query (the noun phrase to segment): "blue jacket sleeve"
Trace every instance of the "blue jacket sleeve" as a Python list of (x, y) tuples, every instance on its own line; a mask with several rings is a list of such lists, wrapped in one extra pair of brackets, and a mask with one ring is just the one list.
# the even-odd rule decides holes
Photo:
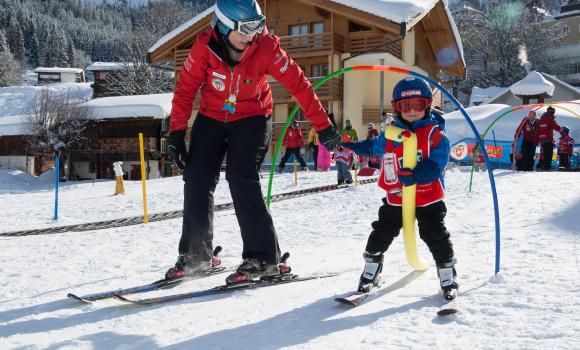
[(429, 158), (425, 159), (418, 163), (414, 171), (414, 175), (417, 183), (424, 184), (432, 182), (439, 178), (443, 179), (443, 172), (447, 166), (449, 158), (450, 148), (450, 144), (449, 139), (444, 135), (437, 146), (431, 149)]
[(383, 155), (386, 145), (386, 139), (382, 132), (379, 137), (376, 137), (371, 139), (358, 142), (343, 142), (342, 145), (356, 153), (359, 156), (365, 156), (367, 157), (379, 155)]

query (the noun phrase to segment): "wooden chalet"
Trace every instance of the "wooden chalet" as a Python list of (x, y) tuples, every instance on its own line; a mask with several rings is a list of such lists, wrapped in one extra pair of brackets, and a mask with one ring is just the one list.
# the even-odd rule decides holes
[(37, 85), (44, 85), (54, 83), (75, 83), (84, 82), (85, 78), (83, 69), (77, 68), (69, 68), (49, 67), (51, 68), (43, 67), (38, 67), (32, 71), (37, 74)]
[[(355, 0), (260, 0), (260, 5), (266, 17), (269, 32), (281, 37), (281, 45), (302, 68), (313, 84), (328, 74), (347, 67), (358, 65), (386, 65), (408, 68), (437, 80), (437, 73), (444, 71), (461, 78), (465, 78), (465, 63), (463, 58), (461, 41), (450, 13), (444, 0), (426, 0), (422, 6), (410, 0), (370, 0), (363, 3)], [(334, 112), (339, 128), (348, 118), (361, 135), (365, 135), (367, 122), (380, 123), (381, 110), (389, 112), (392, 88), (404, 76), (394, 73), (356, 72), (332, 79), (318, 89), (317, 94), (328, 110)], [(156, 65), (172, 61), (177, 79), (183, 63), (198, 33), (209, 27), (213, 16), (213, 6), (160, 39), (149, 51), (148, 60)], [(275, 128), (272, 149), (278, 138), (282, 123), (295, 105), (288, 91), (273, 79), (270, 79), (275, 104), (273, 114)], [(194, 105), (193, 116), (197, 113), (199, 102), (197, 98)], [(309, 126), (304, 122), (303, 128), (306, 132)], [(442, 106), (439, 100), (434, 103)], [(297, 119), (304, 120), (300, 114)]]

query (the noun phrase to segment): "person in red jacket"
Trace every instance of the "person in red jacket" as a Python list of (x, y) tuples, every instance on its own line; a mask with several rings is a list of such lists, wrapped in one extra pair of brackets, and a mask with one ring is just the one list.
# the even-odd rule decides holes
[(516, 130), (516, 134), (513, 136), (516, 144), (519, 137), (523, 137), (521, 149), (522, 154), (521, 165), (521, 171), (533, 171), (534, 158), (538, 137), (538, 121), (536, 111), (530, 111), (524, 118)]
[(553, 154), (554, 142), (553, 130), (560, 132), (561, 130), (560, 126), (556, 123), (555, 118), (555, 109), (551, 106), (547, 108), (547, 112), (542, 115), (539, 121), (538, 128), (538, 139), (537, 137), (538, 142), (541, 146), (541, 152), (543, 156), (541, 166), (540, 164), (540, 169), (545, 171), (551, 169), (552, 158)]
[(573, 148), (575, 140), (569, 135), (569, 128), (565, 126), (561, 126), (561, 137), (559, 140), (558, 154), (559, 156), (559, 170), (570, 170), (571, 167), (570, 162), (570, 157), (573, 152)]
[[(242, 263), (233, 274), (226, 278), (226, 283), (234, 283), (265, 276), (271, 276), (286, 272), (289, 268), (280, 264), (280, 251), (273, 221), (262, 195), (258, 167), (269, 147), (272, 133), (272, 93), (266, 77), (273, 77), (291, 92), (293, 99), (301, 106), (305, 116), (319, 133), (320, 143), (333, 150), (342, 139), (332, 125), (311, 85), (300, 68), (280, 46), (279, 38), (268, 33), (265, 19), (256, 0), (217, 0), (211, 28), (198, 35), (183, 65), (173, 96), (167, 152), (168, 159), (176, 166), (184, 170), (184, 210), (182, 232), (178, 250), (179, 254), (175, 266), (167, 271), (166, 278), (179, 278), (185, 275), (197, 274), (219, 263), (219, 259), (212, 256), (213, 240), (213, 195), (220, 176), (220, 166), (226, 156), (226, 180), (228, 181), (243, 242)], [(201, 90), (199, 111), (193, 123), (188, 152), (184, 141), (197, 91)]]
[(307, 171), (307, 165), (300, 152), (303, 146), (304, 148), (304, 140), (299, 126), (297, 121), (293, 120), (285, 135), (283, 140), (283, 144), (286, 148), (285, 153), (280, 162), (278, 168), (278, 172), (281, 173), (283, 172), (286, 163), (293, 153), (298, 161), (299, 161), (302, 171)]

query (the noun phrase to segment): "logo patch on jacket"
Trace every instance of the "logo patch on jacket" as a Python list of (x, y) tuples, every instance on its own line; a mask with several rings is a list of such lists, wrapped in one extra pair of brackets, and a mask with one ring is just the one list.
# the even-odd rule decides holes
[(217, 72), (213, 71), (215, 72), (212, 72), (212, 75), (218, 78), (225, 80), (226, 78), (226, 76)]
[(218, 91), (223, 92), (225, 89), (225, 84), (222, 80), (215, 78), (213, 79), (212, 80), (212, 84), (214, 88)]

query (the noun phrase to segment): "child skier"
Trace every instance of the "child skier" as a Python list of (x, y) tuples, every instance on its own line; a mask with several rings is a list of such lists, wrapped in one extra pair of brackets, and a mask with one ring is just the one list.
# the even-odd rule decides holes
[(565, 126), (561, 126), (561, 136), (559, 140), (558, 152), (559, 160), (559, 170), (570, 170), (570, 157), (573, 150), (574, 140), (569, 134), (569, 128)]
[(410, 77), (398, 82), (394, 89), (392, 104), (396, 113), (395, 126), (414, 132), (417, 136), (418, 150), (418, 160), (415, 169), (401, 168), (403, 153), (403, 143), (387, 140), (383, 134), (378, 138), (357, 143), (343, 143), (344, 146), (361, 155), (383, 154), (383, 164), (378, 185), (387, 192), (379, 211), (378, 220), (372, 223), (372, 231), (369, 237), (364, 254), (365, 266), (359, 282), (358, 291), (367, 292), (379, 284), (379, 278), (383, 265), (383, 255), (402, 228), (402, 187), (417, 184), (416, 201), (416, 216), (418, 221), (420, 237), (428, 246), (435, 260), (442, 290), (445, 300), (452, 300), (457, 296), (458, 285), (456, 281), (455, 260), (450, 235), (445, 226), (446, 207), (443, 200), (444, 196), (443, 175), (447, 165), (450, 149), (450, 142), (444, 134), (444, 121), (442, 117), (431, 112), (432, 92), (426, 83), (421, 79)]
[[(353, 182), (351, 174), (349, 170), (352, 166), (354, 162), (355, 153), (341, 145), (339, 145), (335, 151), (334, 156), (333, 156), (337, 166), (337, 177), (338, 185), (350, 184)], [(350, 141), (350, 138), (344, 134), (343, 139), (346, 142)]]

